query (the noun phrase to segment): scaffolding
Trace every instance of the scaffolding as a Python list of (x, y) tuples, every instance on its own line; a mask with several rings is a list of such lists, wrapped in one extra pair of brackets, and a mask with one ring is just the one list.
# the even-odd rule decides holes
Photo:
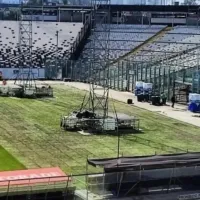
[[(33, 57), (33, 47), (32, 30), (33, 12), (34, 12), (29, 1), (27, 0), (21, 0), (20, 3), (19, 29), (19, 38), (18, 47), (20, 54), (18, 59), (19, 65), (19, 70), (14, 82), (15, 86), (15, 87), (11, 86), (6, 86), (13, 92), (9, 92), (8, 95), (9, 96), (26, 97), (30, 98), (43, 97), (52, 97), (53, 95), (53, 90), (51, 86), (47, 84), (39, 83), (36, 84), (36, 82), (33, 71), (34, 64), (32, 59)], [(25, 55), (28, 59), (27, 63), (23, 62)], [(16, 92), (16, 86), (18, 87), (18, 91)]]
[[(80, 108), (78, 112), (74, 111), (70, 115), (62, 117), (61, 122), (61, 126), (66, 130), (82, 130), (94, 133), (104, 133), (109, 131), (116, 132), (117, 128), (117, 115), (110, 117), (109, 114), (109, 83), (110, 77), (109, 70), (110, 46), (109, 48), (110, 36), (110, 0), (91, 0), (91, 30), (91, 36), (92, 34), (90, 49), (90, 53), (91, 57), (89, 61), (88, 65), (86, 65), (85, 73), (88, 73), (87, 78), (90, 85), (89, 95), (86, 93)], [(99, 54), (98, 49), (99, 46), (101, 46), (104, 60), (99, 60), (98, 55)], [(104, 31), (106, 34), (103, 40), (99, 36), (99, 32)], [(99, 77), (100, 71), (104, 74), (103, 80)], [(100, 81), (101, 83), (101, 87), (99, 87)]]
[[(90, 52), (89, 61), (85, 62), (83, 66), (75, 67), (76, 71), (72, 75), (77, 74), (70, 79), (74, 80), (81, 79), (82, 73), (79, 73), (83, 70), (84, 74), (87, 74), (86, 78), (89, 85), (89, 95), (87, 92), (78, 111), (73, 111), (70, 115), (62, 116), (60, 126), (66, 130), (70, 130), (83, 131), (91, 133), (113, 133), (118, 134), (119, 130), (128, 132), (139, 131), (139, 119), (133, 118), (133, 119), (128, 116), (120, 118), (116, 110), (113, 102), (109, 104), (109, 92), (111, 80), (110, 65), (110, 28), (111, 24), (110, 19), (110, 0), (92, 0), (91, 3), (91, 21)], [(100, 59), (99, 55), (101, 52), (102, 59)], [(104, 33), (103, 38), (102, 37), (102, 32)], [(101, 50), (99, 52), (99, 46)]]
[(23, 86), (25, 90), (29, 88), (30, 89), (33, 91), (36, 87), (35, 81), (34, 79), (34, 75), (32, 70), (33, 66), (32, 59), (32, 46), (33, 48), (32, 39), (32, 19), (33, 11), (34, 10), (30, 9), (27, 11), (25, 11), (25, 5), (26, 7), (29, 2), (28, 0), (21, 0), (20, 2), (20, 6), (19, 27), (19, 47), (22, 59), (24, 56), (24, 51), (29, 58), (28, 66), (28, 70), (25, 70), (24, 67), (24, 62), (23, 64), (21, 60), (19, 60), (20, 67), (19, 65), (19, 72), (16, 78), (15, 84)]
[[(88, 159), (88, 165), (94, 167), (102, 167), (104, 172), (100, 174), (94, 174), (88, 175), (87, 182), (87, 197), (92, 194), (100, 199), (115, 198), (121, 199), (130, 197), (130, 199), (136, 196), (142, 199), (169, 199), (173, 200), (178, 199), (185, 199), (183, 197), (200, 196), (200, 182), (198, 181), (200, 174), (198, 169), (199, 167), (199, 158), (198, 160), (199, 152), (194, 153), (172, 154), (145, 156), (128, 157), (97, 159)], [(194, 198), (185, 198), (189, 200)]]
[[(90, 90), (89, 97), (84, 99), (84, 101), (80, 110), (87, 109), (91, 110), (94, 113), (98, 111), (102, 112), (101, 114), (104, 119), (108, 118), (108, 109), (109, 87), (109, 72), (107, 69), (109, 65), (109, 59), (110, 51), (109, 47), (110, 35), (110, 0), (91, 0), (91, 5), (92, 9), (91, 14), (91, 21), (92, 27), (91, 31), (92, 39), (90, 48), (92, 57), (91, 57), (89, 69), (88, 74), (90, 85)], [(104, 58), (103, 62), (98, 60), (98, 53), (97, 49), (98, 45), (102, 47), (103, 56)], [(100, 71), (103, 71), (104, 77), (101, 87), (98, 86), (100, 82), (100, 77), (98, 76)], [(103, 41), (99, 37), (97, 32), (102, 31), (106, 32), (105, 38)], [(96, 92), (96, 91), (101, 89), (102, 93), (99, 97)], [(98, 8), (101, 6), (101, 9)]]

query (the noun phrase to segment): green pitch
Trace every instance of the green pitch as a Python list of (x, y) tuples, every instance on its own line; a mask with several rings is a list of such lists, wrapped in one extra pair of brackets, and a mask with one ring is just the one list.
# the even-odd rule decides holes
[(0, 171), (14, 170), (23, 169), (26, 167), (22, 164), (15, 158), (2, 147), (0, 145)]
[[(74, 132), (65, 132), (60, 129), (60, 118), (63, 114), (67, 114), (73, 110), (79, 107), (85, 92), (63, 86), (54, 86), (54, 94), (55, 98), (51, 99), (38, 99), (34, 100), (30, 99), (4, 98), (0, 98), (0, 111), (1, 115), (0, 122), (0, 144), (4, 149), (0, 148), (0, 160), (1, 158), (0, 170), (17, 169), (26, 167), (27, 168), (49, 167), (60, 166), (65, 172), (77, 174), (80, 173), (85, 173), (86, 158), (99, 158), (117, 156), (117, 136), (102, 135), (84, 136)], [(125, 156), (144, 155), (178, 152), (191, 151), (200, 151), (200, 129), (191, 125), (185, 124), (167, 117), (132, 106), (127, 105), (119, 102), (114, 102), (118, 112), (123, 112), (130, 115), (135, 115), (141, 119), (141, 127), (144, 133), (142, 134), (132, 134), (121, 136), (120, 141), (120, 154)]]

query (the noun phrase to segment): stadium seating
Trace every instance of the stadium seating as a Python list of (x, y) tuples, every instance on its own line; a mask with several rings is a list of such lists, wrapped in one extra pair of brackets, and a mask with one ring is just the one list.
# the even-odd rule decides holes
[[(137, 66), (138, 73), (138, 77), (143, 78), (146, 73), (146, 78), (153, 78), (153, 74), (157, 77), (161, 76), (159, 75), (170, 73), (174, 71), (178, 71), (184, 69), (199, 66), (200, 51), (199, 47), (200, 43), (200, 29), (197, 27), (176, 26), (174, 28), (155, 40), (153, 42), (143, 46), (137, 53), (131, 54), (123, 60), (128, 60), (132, 65)], [(116, 66), (115, 65), (110, 68), (115, 70)], [(125, 72), (121, 70), (120, 74)]]
[[(59, 57), (57, 58), (68, 57), (71, 46), (75, 40), (83, 25), (82, 23), (75, 23), (53, 22), (32, 22), (32, 57), (33, 67), (43, 67), (46, 58), (51, 57), (49, 58), (54, 58)], [(21, 50), (19, 47), (19, 22), (13, 21), (0, 21), (0, 47), (1, 45), (0, 52), (0, 68), (16, 68), (20, 66), (29, 66), (31, 59), (29, 55), (29, 50), (24, 47)], [(58, 40), (58, 52), (57, 49), (57, 38)], [(58, 32), (58, 37), (56, 36)]]
[[(165, 28), (165, 26), (159, 25), (151, 25), (153, 26), (145, 25), (138, 25), (118, 24), (113, 24), (109, 25), (99, 25), (91, 35), (80, 57), (79, 61), (81, 61), (83, 65), (89, 65), (92, 59), (94, 59), (100, 63), (101, 62), (103, 63), (105, 59), (105, 56), (109, 56), (110, 61), (113, 61), (124, 55), (132, 50), (153, 36), (164, 28)], [(106, 53), (105, 49), (108, 49), (108, 46), (110, 50)], [(95, 53), (93, 53), (94, 47), (95, 44)], [(108, 41), (107, 43), (108, 39), (109, 37), (109, 43)]]
[(147, 62), (151, 61), (152, 62), (157, 61), (164, 58), (169, 58), (172, 56), (180, 55), (181, 54), (185, 54), (184, 51), (189, 51), (196, 48), (200, 43), (200, 34), (199, 29), (195, 27), (191, 27), (177, 26), (178, 27), (174, 27), (171, 31), (164, 35), (156, 41), (155, 41), (151, 44), (147, 45), (139, 52), (135, 55), (128, 57), (131, 59), (130, 60)]

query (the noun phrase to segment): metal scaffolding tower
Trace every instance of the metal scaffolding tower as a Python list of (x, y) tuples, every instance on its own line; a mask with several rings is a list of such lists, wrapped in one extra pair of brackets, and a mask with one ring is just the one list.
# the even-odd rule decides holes
[[(91, 0), (91, 5), (92, 9), (91, 16), (91, 21), (92, 27), (91, 31), (92, 39), (90, 48), (92, 57), (90, 62), (89, 73), (90, 88), (89, 97), (84, 99), (81, 109), (82, 110), (86, 108), (96, 114), (100, 114), (104, 119), (108, 117), (108, 109), (109, 87), (109, 65), (110, 59), (109, 61), (110, 53), (109, 45), (110, 37), (110, 6), (111, 0)], [(99, 52), (104, 59), (103, 61), (99, 59)], [(104, 38), (102, 38), (102, 34), (99, 33), (103, 33)], [(101, 81), (101, 87), (98, 86)], [(99, 46), (101, 49), (100, 51), (98, 50)], [(101, 75), (103, 71), (103, 79)], [(101, 91), (100, 94), (96, 91)]]
[(110, 70), (110, 42), (111, 25), (110, 14), (111, 0), (91, 0), (92, 7), (91, 14), (91, 34), (90, 39), (91, 43), (90, 50), (87, 62), (85, 64), (89, 63), (86, 67), (87, 69), (84, 73), (88, 75), (88, 79), (90, 86), (89, 95), (87, 92), (82, 102), (81, 107), (78, 111), (73, 111), (70, 115), (62, 116), (60, 126), (66, 130), (76, 130), (81, 132), (96, 133), (111, 133), (118, 134), (118, 150), (117, 154), (119, 157), (119, 131), (128, 131), (139, 130), (139, 124), (136, 118), (132, 118), (128, 116), (124, 118), (118, 115), (113, 102), (109, 104), (109, 91), (111, 75)]
[[(32, 9), (29, 9), (25, 11), (24, 7), (26, 6), (27, 7), (29, 1), (27, 0), (21, 0), (20, 4), (21, 6), (20, 10), (19, 23), (19, 47), (21, 55), (20, 58), (22, 60), (19, 60), (19, 72), (17, 77), (16, 78), (15, 84), (21, 85), (25, 88), (34, 88), (36, 87), (34, 79), (34, 75), (32, 69), (33, 65), (32, 60)], [(28, 63), (25, 63), (27, 65), (26, 67), (26, 71), (24, 70), (24, 62), (23, 64), (24, 53), (29, 59)]]

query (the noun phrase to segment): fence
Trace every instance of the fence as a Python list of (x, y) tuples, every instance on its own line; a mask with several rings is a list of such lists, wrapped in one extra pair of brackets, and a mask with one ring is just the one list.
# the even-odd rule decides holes
[(73, 199), (75, 188), (72, 181), (72, 177), (70, 176), (66, 176), (38, 178), (28, 178), (24, 179), (24, 178), (21, 174), (21, 180), (19, 174), (19, 179), (15, 179), (14, 176), (7, 177), (8, 179), (9, 180), (5, 180), (1, 179), (0, 184), (0, 199), (8, 200), (11, 199), (49, 199), (53, 196), (56, 198), (62, 197), (64, 193), (64, 196), (68, 197), (68, 199)]
[[(187, 85), (191, 86), (191, 92), (200, 92), (200, 75), (198, 66), (190, 68), (186, 68), (177, 65), (176, 67), (172, 66), (169, 61), (166, 65), (166, 63), (162, 63), (157, 66), (152, 66), (150, 62), (148, 63), (139, 63), (131, 61), (120, 61), (101, 71), (95, 72), (97, 71), (92, 70), (92, 62), (90, 65), (86, 65), (83, 61), (62, 60), (58, 60), (58, 65), (53, 64), (51, 69), (51, 62), (55, 63), (57, 61), (47, 61), (46, 66), (46, 77), (52, 77), (57, 78), (59, 73), (59, 77), (66, 77), (71, 79), (75, 81), (89, 82), (95, 79), (97, 85), (105, 85), (105, 82), (113, 89), (121, 91), (134, 91), (136, 81), (142, 81), (146, 82), (153, 83), (154, 89), (157, 93), (166, 92), (168, 100), (176, 88), (182, 84), (182, 86)], [(109, 73), (109, 80), (104, 79), (106, 73)], [(98, 64), (101, 65), (100, 61)]]
[[(131, 196), (137, 194), (144, 195), (154, 190), (167, 196), (175, 193), (177, 188), (178, 187), (182, 186), (183, 192), (189, 183), (191, 190), (194, 184), (192, 177), (200, 177), (199, 166), (192, 165), (179, 166), (178, 164), (173, 166), (160, 166), (160, 168), (141, 168), (141, 166), (135, 166), (134, 170), (125, 170), (119, 169), (119, 171), (109, 171), (105, 173), (102, 172), (98, 173), (90, 173), (93, 167), (87, 164), (85, 174), (66, 176), (25, 179), (21, 180), (27, 184), (17, 184), (18, 180), (12, 180), (0, 181), (0, 199), (8, 200), (15, 199), (19, 200), (23, 199), (46, 200), (52, 199), (63, 200), (85, 200), (104, 199)], [(199, 179), (196, 179), (195, 185), (197, 183)], [(196, 185), (194, 189), (198, 189)], [(184, 163), (178, 163), (184, 165)], [(41, 179), (46, 181), (40, 181)], [(156, 195), (154, 193), (150, 195)], [(187, 182), (183, 181), (187, 180)]]

